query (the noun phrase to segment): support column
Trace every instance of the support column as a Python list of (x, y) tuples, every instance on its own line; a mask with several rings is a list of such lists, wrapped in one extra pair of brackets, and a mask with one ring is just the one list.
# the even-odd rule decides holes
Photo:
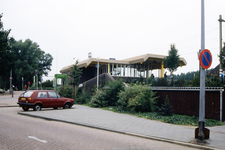
[(108, 62), (108, 74), (110, 74), (110, 64)]
[(163, 78), (163, 71), (164, 65), (162, 60), (161, 67), (161, 78)]

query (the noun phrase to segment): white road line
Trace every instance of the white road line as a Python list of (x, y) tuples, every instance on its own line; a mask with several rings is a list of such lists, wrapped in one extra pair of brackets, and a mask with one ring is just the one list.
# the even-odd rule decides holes
[(47, 143), (47, 141), (43, 140), (41, 140), (33, 136), (28, 136), (28, 138), (30, 138), (44, 143)]

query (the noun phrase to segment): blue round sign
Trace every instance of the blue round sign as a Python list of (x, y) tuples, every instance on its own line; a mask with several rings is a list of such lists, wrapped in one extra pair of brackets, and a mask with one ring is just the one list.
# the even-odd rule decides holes
[(204, 69), (207, 69), (211, 66), (212, 62), (212, 57), (211, 52), (207, 49), (205, 49), (201, 51), (200, 54), (199, 58), (200, 64)]

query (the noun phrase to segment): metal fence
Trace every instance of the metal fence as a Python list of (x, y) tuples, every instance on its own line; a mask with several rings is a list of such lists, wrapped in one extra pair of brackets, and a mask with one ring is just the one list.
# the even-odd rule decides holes
[[(167, 94), (173, 109), (173, 113), (178, 114), (192, 116), (199, 116), (199, 96), (200, 88), (198, 87), (152, 87), (153, 91), (156, 92), (156, 96), (159, 96), (158, 100), (158, 104), (160, 105), (164, 103)], [(218, 120), (223, 121), (225, 120), (225, 105), (224, 88), (220, 87), (206, 87), (205, 90), (205, 118)]]

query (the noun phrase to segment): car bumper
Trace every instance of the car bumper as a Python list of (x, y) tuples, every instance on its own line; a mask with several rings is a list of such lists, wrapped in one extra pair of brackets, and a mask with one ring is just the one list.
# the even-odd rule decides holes
[(18, 103), (20, 107), (25, 106), (33, 106), (34, 104), (33, 103), (29, 103), (17, 102), (17, 105)]

